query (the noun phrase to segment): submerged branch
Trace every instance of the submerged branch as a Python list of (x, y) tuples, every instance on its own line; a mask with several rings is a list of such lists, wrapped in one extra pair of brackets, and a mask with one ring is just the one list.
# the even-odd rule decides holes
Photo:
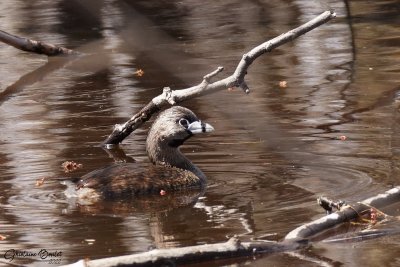
[(400, 187), (395, 187), (382, 194), (376, 196), (357, 203), (352, 205), (345, 205), (341, 207), (339, 211), (333, 213), (311, 222), (303, 225), (295, 229), (286, 235), (285, 240), (297, 240), (308, 239), (322, 232), (338, 225), (344, 222), (347, 222), (351, 220), (357, 219), (363, 211), (368, 210), (372, 207), (378, 209), (400, 201)]
[[(156, 249), (149, 251), (131, 255), (92, 260), (83, 260), (67, 266), (80, 267), (78, 266), (92, 267), (103, 266), (107, 267), (122, 266), (154, 266), (182, 264), (204, 261), (211, 261), (217, 259), (252, 256), (259, 254), (286, 252), (294, 251), (303, 248), (309, 244), (309, 239), (331, 228), (338, 226), (342, 223), (357, 219), (364, 210), (372, 208), (381, 208), (395, 203), (400, 201), (400, 187), (396, 187), (382, 194), (367, 199), (354, 205), (346, 205), (336, 212), (299, 227), (287, 234), (285, 238), (280, 242), (241, 242), (235, 236), (224, 243), (208, 244), (178, 248), (162, 249)], [(390, 231), (382, 231), (378, 233), (369, 231), (369, 238), (381, 236), (386, 233), (390, 233)]]
[(252, 64), (254, 60), (265, 53), (272, 51), (273, 49), (293, 40), (319, 26), (327, 22), (337, 15), (331, 11), (326, 11), (309, 22), (308, 22), (292, 30), (270, 40), (254, 48), (244, 55), (238, 64), (233, 74), (225, 78), (212, 83), (209, 81), (222, 71), (223, 67), (218, 67), (218, 69), (204, 76), (203, 81), (199, 84), (189, 88), (178, 90), (172, 90), (166, 86), (162, 94), (154, 98), (142, 109), (125, 123), (115, 125), (113, 131), (106, 139), (102, 145), (115, 145), (120, 143), (136, 129), (153, 116), (152, 115), (161, 110), (165, 106), (177, 104), (186, 100), (220, 91), (232, 87), (240, 87), (245, 93), (249, 93), (249, 88), (244, 78), (250, 65)]
[(131, 255), (92, 260), (82, 260), (70, 266), (79, 267), (79, 266), (92, 267), (102, 266), (102, 267), (125, 266), (176, 266), (176, 264), (181, 264), (198, 263), (202, 261), (207, 261), (227, 258), (252, 256), (263, 253), (269, 253), (294, 250), (301, 246), (301, 243), (291, 242), (284, 243), (268, 242), (241, 242), (236, 237), (232, 237), (227, 242), (221, 243), (192, 246), (180, 248), (162, 249), (155, 249), (147, 252)]

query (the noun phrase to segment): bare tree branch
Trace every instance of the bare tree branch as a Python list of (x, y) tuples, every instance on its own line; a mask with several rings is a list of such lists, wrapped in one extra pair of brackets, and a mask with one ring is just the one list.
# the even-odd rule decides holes
[(33, 40), (26, 38), (19, 37), (0, 30), (0, 41), (1, 41), (23, 51), (31, 52), (39, 54), (43, 54), (49, 56), (58, 56), (62, 55), (66, 56), (75, 55), (79, 55), (79, 53), (75, 51), (66, 48), (43, 42)]
[[(247, 256), (251, 256), (259, 254), (295, 251), (309, 245), (309, 239), (329, 229), (337, 226), (341, 224), (358, 218), (363, 211), (373, 208), (380, 208), (394, 204), (400, 200), (400, 187), (396, 187), (382, 194), (367, 199), (354, 205), (349, 206), (345, 206), (336, 212), (299, 227), (287, 234), (285, 238), (280, 242), (241, 242), (236, 237), (230, 238), (227, 242), (168, 249), (157, 249), (137, 254), (100, 259), (92, 260), (82, 260), (78, 262), (64, 267), (76, 267), (80, 266), (91, 267), (103, 266), (107, 267), (124, 266), (159, 266), (167, 264), (174, 266), (174, 264), (184, 264), (196, 262)], [(371, 238), (393, 233), (390, 231), (384, 231), (376, 232), (370, 231), (367, 237)]]
[(302, 244), (293, 242), (289, 243), (263, 242), (240, 242), (239, 238), (233, 237), (226, 242), (214, 244), (209, 244), (185, 247), (183, 248), (159, 249), (155, 249), (147, 252), (131, 255), (94, 260), (83, 260), (69, 266), (76, 266), (95, 267), (100, 266), (104, 267), (121, 266), (176, 266), (176, 264), (180, 264), (197, 263), (201, 261), (208, 260), (237, 257), (252, 256), (262, 253), (270, 253), (284, 251), (291, 251), (296, 249)]
[(250, 65), (260, 56), (271, 51), (275, 48), (295, 39), (300, 36), (327, 22), (337, 15), (331, 11), (327, 11), (308, 22), (292, 30), (270, 40), (254, 48), (243, 56), (236, 69), (232, 75), (218, 81), (211, 83), (209, 81), (224, 69), (222, 67), (204, 76), (203, 81), (197, 85), (186, 89), (178, 90), (172, 90), (166, 86), (162, 94), (154, 98), (143, 108), (136, 114), (123, 124), (116, 124), (113, 131), (106, 139), (102, 145), (115, 145), (120, 143), (131, 133), (139, 127), (150, 118), (154, 114), (159, 111), (164, 107), (170, 105), (174, 105), (189, 99), (209, 94), (232, 87), (240, 87), (245, 93), (249, 93), (249, 88), (244, 78)]
[(362, 212), (370, 209), (371, 207), (380, 209), (381, 208), (400, 201), (400, 187), (395, 187), (382, 194), (376, 196), (357, 203), (353, 205), (346, 205), (340, 208), (340, 210), (334, 213), (328, 215), (299, 227), (290, 232), (286, 235), (285, 240), (296, 240), (307, 239), (335, 226), (347, 221), (353, 220), (359, 217)]
[[(211, 83), (211, 79), (222, 71), (224, 67), (218, 67), (218, 69), (204, 76), (202, 82), (195, 86), (186, 89), (178, 90), (172, 90), (168, 87), (164, 88), (163, 93), (152, 100), (136, 114), (123, 124), (117, 124), (112, 132), (103, 143), (103, 145), (113, 145), (118, 144), (122, 141), (145, 122), (151, 118), (151, 116), (159, 111), (164, 107), (168, 105), (174, 105), (189, 99), (209, 94), (231, 87), (239, 87), (245, 92), (249, 94), (250, 90), (244, 78), (247, 73), (247, 70), (254, 60), (263, 54), (296, 38), (327, 22), (337, 15), (331, 11), (326, 11), (317, 17), (295, 29), (281, 35), (254, 48), (242, 57), (236, 69), (232, 75), (218, 81)], [(66, 48), (13, 35), (0, 30), (0, 41), (1, 41), (21, 50), (50, 56), (69, 55), (79, 55), (80, 53)], [(6, 92), (15, 92), (16, 88), (12, 87)]]

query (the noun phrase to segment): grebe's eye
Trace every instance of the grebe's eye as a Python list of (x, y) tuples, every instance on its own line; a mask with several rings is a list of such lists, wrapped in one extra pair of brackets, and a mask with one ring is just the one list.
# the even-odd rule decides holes
[(185, 128), (186, 129), (187, 129), (189, 125), (189, 121), (186, 119), (183, 118), (179, 120), (179, 124)]

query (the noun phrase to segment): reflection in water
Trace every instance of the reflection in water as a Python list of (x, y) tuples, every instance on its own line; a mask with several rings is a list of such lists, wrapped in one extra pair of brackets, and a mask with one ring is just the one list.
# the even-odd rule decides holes
[[(0, 214), (1, 234), (7, 237), (0, 245), (0, 250), (17, 249), (56, 248), (63, 251), (63, 264), (86, 257), (95, 258), (144, 251), (150, 246), (172, 247), (225, 241), (228, 236), (239, 234), (243, 240), (272, 235), (272, 239), (279, 239), (296, 226), (322, 214), (315, 203), (316, 195), (325, 194), (332, 198), (351, 200), (364, 199), (399, 181), (399, 145), (398, 108), (395, 102), (399, 81), (397, 58), (399, 51), (397, 1), (372, 2), (358, 1), (289, 1), (258, 1), (246, 2), (233, 0), (209, 4), (194, 1), (168, 2), (163, 1), (63, 0), (45, 1), (1, 1), (0, 22), (5, 31), (92, 53), (90, 59), (79, 60), (47, 70), (46, 57), (25, 53), (0, 43), (0, 87), (0, 159), (1, 181)], [(124, 121), (166, 86), (176, 89), (198, 83), (203, 75), (221, 65), (225, 66), (227, 76), (234, 69), (241, 55), (255, 45), (303, 23), (322, 11), (334, 8), (339, 18), (256, 61), (249, 71), (248, 82), (253, 92), (247, 97), (238, 90), (222, 92), (184, 103), (215, 126), (216, 133), (199, 140), (192, 140), (182, 149), (209, 177), (208, 189), (196, 203), (188, 202), (184, 205), (170, 204), (176, 200), (172, 195), (142, 202), (109, 203), (99, 206), (81, 206), (69, 202), (63, 195), (61, 163), (69, 159), (83, 164), (84, 168), (67, 176), (77, 177), (115, 161), (147, 161), (144, 145), (147, 127), (140, 129), (123, 144), (124, 152), (115, 159), (97, 146), (110, 133), (112, 125)], [(398, 236), (356, 244), (318, 245), (309, 253), (299, 252), (305, 257), (280, 255), (262, 258), (252, 263), (262, 265), (313, 265), (311, 257), (333, 265), (338, 262), (352, 266), (372, 266), (376, 260), (385, 265), (398, 251)], [(135, 77), (134, 72), (139, 68), (145, 71), (144, 77)], [(35, 180), (46, 177), (43, 186), (35, 187)], [(279, 88), (278, 81), (287, 81), (287, 88)], [(29, 259), (28, 263), (41, 264), (37, 259)], [(389, 229), (399, 227), (394, 223), (386, 225)]]

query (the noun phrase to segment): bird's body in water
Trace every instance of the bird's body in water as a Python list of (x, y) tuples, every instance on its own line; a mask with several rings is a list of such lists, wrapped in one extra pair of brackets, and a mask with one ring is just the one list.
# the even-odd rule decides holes
[(209, 132), (214, 130), (212, 126), (199, 120), (193, 112), (186, 108), (177, 105), (162, 112), (157, 118), (149, 131), (146, 143), (146, 149), (150, 160), (152, 164), (126, 163), (116, 164), (89, 173), (81, 177), (75, 188), (78, 198), (107, 199), (121, 198), (154, 193), (159, 193), (163, 191), (177, 190), (198, 187), (203, 187), (206, 183), (206, 177), (200, 169), (196, 166), (180, 152), (179, 147), (181, 145), (194, 134)]

